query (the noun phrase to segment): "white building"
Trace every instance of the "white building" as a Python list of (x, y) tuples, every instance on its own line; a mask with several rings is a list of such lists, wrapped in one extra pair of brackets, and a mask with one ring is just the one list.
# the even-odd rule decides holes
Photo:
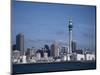
[(26, 58), (26, 56), (25, 55), (21, 56), (22, 58), (22, 63), (27, 63)]
[(47, 59), (48, 59), (48, 53), (46, 52), (44, 52), (44, 58)]
[(59, 58), (54, 61), (56, 62), (61, 62), (61, 59)]
[(85, 55), (83, 54), (78, 54), (76, 55), (77, 61), (81, 61), (85, 60)]
[(18, 50), (14, 50), (12, 53), (12, 62), (15, 63), (20, 63), (20, 51)]
[(67, 54), (67, 58), (66, 56), (67, 61), (70, 61), (71, 59), (71, 54)]
[(36, 57), (34, 56), (32, 56), (30, 60), (30, 63), (36, 63)]
[(36, 53), (36, 59), (39, 60), (41, 59), (41, 53), (37, 52), (39, 53)]
[(86, 60), (95, 60), (95, 54), (86, 54)]
[(84, 54), (80, 54), (75, 53), (71, 54), (67, 54), (67, 61), (81, 61), (85, 60), (85, 55)]
[(66, 55), (62, 55), (61, 57), (61, 61), (67, 61), (67, 56)]

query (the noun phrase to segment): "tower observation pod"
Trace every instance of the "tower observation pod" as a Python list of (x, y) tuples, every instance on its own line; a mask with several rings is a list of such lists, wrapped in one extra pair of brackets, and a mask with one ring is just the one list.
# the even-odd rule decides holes
[(72, 47), (71, 49), (72, 45), (71, 47), (72, 37), (72, 28), (73, 30), (72, 20), (69, 20), (68, 26), (69, 30), (69, 48), (68, 53), (71, 54), (72, 52)]

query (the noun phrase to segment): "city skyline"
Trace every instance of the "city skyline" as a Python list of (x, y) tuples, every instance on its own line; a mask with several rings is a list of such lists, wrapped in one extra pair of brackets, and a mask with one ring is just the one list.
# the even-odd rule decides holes
[(24, 39), (35, 40), (53, 40), (65, 42), (69, 43), (68, 42), (68, 20), (71, 18), (73, 22), (73, 40), (76, 40), (78, 44), (78, 47), (83, 48), (89, 48), (93, 50), (95, 50), (95, 23), (96, 17), (95, 19), (96, 10), (95, 12), (96, 8), (93, 6), (94, 7), (87, 6), (69, 5), (60, 4), (60, 5), (51, 4), (47, 4), (43, 3), (44, 4), (38, 3), (34, 3), (18, 2), (14, 2), (13, 5), (14, 7), (12, 9), (13, 16), (11, 17), (13, 18), (12, 25), (12, 30), (13, 34), (12, 35), (13, 41), (15, 41), (15, 38), (18, 33), (22, 32), (25, 36), (26, 38)]

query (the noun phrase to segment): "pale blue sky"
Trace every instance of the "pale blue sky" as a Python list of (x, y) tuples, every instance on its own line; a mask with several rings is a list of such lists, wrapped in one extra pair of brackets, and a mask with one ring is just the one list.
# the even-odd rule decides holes
[[(93, 50), (95, 49), (95, 33), (96, 15), (96, 7), (94, 6), (85, 6), (61, 4), (49, 4), (45, 3), (27, 2), (19, 2), (14, 1), (12, 5), (12, 37), (14, 42), (15, 40), (15, 36), (19, 33), (21, 32), (24, 33), (26, 41), (27, 40), (35, 40), (32, 42), (36, 43), (35, 39), (36, 40), (46, 40), (51, 41), (53, 40), (60, 41), (58, 40), (63, 41), (68, 43), (68, 22), (69, 18), (71, 18), (73, 22), (73, 39), (76, 40), (79, 48), (89, 48)], [(40, 44), (39, 42), (38, 44)]]

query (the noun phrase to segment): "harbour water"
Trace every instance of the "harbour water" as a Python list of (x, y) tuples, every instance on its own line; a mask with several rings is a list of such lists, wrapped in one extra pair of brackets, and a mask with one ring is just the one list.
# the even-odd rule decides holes
[(94, 61), (82, 61), (84, 62), (80, 61), (82, 62), (78, 61), (71, 61), (69, 62), (62, 62), (48, 63), (36, 63), (22, 64), (13, 64), (12, 69), (12, 74), (18, 74), (33, 73), (48, 72), (65, 71), (69, 71), (80, 70), (85, 70), (96, 69), (96, 62)]

